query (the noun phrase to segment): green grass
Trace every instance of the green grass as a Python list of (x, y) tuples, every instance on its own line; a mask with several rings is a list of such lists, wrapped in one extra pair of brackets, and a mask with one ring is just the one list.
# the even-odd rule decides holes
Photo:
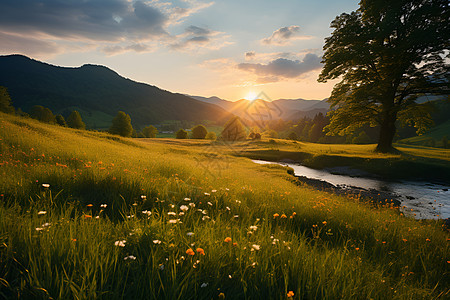
[(404, 144), (419, 145), (421, 146), (430, 144), (430, 140), (433, 139), (436, 146), (441, 147), (442, 147), (442, 139), (445, 135), (448, 138), (450, 138), (450, 120), (447, 120), (447, 121), (435, 127), (428, 132), (422, 135), (404, 139), (400, 140), (399, 143)]
[[(227, 150), (210, 141), (163, 139), (126, 139), (102, 133), (67, 129), (0, 114), (0, 298), (62, 299), (217, 299), (221, 292), (229, 299), (286, 299), (288, 291), (293, 291), (296, 299), (421, 299), (448, 297), (448, 231), (442, 227), (442, 221), (419, 221), (404, 217), (393, 207), (373, 207), (351, 198), (316, 191), (306, 186), (297, 186), (285, 167), (253, 164), (248, 158), (227, 155), (234, 149)], [(114, 245), (124, 239), (124, 247)], [(187, 249), (193, 249), (194, 255), (187, 255)], [(190, 208), (181, 216), (184, 205)], [(203, 248), (205, 256), (196, 251)]]

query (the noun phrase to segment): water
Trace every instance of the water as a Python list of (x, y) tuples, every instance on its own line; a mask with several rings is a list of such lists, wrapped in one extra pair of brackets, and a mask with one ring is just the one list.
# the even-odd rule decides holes
[[(360, 188), (382, 191), (399, 196), (398, 200), (402, 202), (402, 210), (404, 214), (412, 216), (416, 218), (437, 219), (443, 219), (450, 218), (450, 187), (444, 183), (436, 182), (412, 181), (385, 181), (381, 179), (364, 177), (355, 177), (344, 175), (337, 175), (325, 170), (318, 170), (306, 167), (298, 164), (288, 163), (276, 163), (278, 164), (291, 167), (294, 171), (294, 175), (303, 176), (314, 179), (319, 179), (330, 183), (337, 186), (352, 186)], [(274, 163), (260, 160), (253, 160), (254, 163), (263, 164)]]

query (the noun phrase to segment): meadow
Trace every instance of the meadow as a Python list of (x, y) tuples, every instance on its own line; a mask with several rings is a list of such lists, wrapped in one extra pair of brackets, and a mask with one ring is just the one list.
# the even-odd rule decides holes
[[(226, 145), (209, 141), (161, 139), (127, 139), (103, 133), (63, 128), (0, 113), (0, 297), (11, 299), (299, 299), (426, 299), (445, 298), (449, 296), (449, 233), (442, 220), (417, 220), (404, 216), (392, 205), (375, 206), (363, 203), (359, 199), (317, 191), (305, 185), (298, 186), (285, 167), (273, 165), (256, 165), (247, 157), (254, 154), (293, 153), (319, 153), (317, 147), (337, 156), (362, 156), (369, 152), (367, 146), (355, 146), (352, 151), (337, 146), (287, 142), (282, 141)], [(405, 148), (426, 160), (432, 159), (439, 166), (447, 164), (446, 154), (435, 154), (431, 151)], [(388, 161), (391, 157), (376, 157)]]

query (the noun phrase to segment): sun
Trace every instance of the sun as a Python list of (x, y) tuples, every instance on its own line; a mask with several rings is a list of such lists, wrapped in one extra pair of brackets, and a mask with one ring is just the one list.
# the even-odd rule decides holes
[(245, 95), (244, 99), (251, 101), (255, 100), (258, 96), (259, 95), (255, 92), (253, 91), (249, 91), (251, 92), (248, 92), (246, 96)]

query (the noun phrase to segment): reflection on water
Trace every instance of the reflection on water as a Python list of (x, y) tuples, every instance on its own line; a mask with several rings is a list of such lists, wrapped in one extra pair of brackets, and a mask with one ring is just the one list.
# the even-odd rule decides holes
[[(450, 190), (449, 186), (438, 182), (410, 181), (397, 181), (391, 182), (380, 179), (359, 177), (354, 177), (343, 175), (336, 175), (324, 170), (317, 170), (296, 164), (288, 163), (278, 163), (278, 164), (291, 167), (294, 171), (295, 175), (326, 181), (337, 186), (352, 186), (367, 189), (373, 189), (390, 193), (395, 194), (399, 196), (398, 200), (402, 201), (402, 209), (404, 213), (418, 218), (440, 218), (445, 219), (450, 217)], [(259, 164), (267, 164), (272, 162), (257, 160), (252, 161)]]

